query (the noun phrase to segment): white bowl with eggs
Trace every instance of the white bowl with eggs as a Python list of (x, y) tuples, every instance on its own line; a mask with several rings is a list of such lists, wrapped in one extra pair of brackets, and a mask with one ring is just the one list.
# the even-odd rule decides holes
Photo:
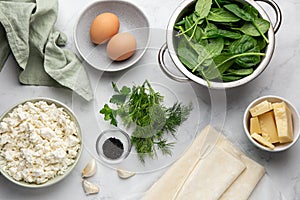
[[(300, 118), (299, 114), (297, 110), (290, 101), (282, 97), (273, 95), (267, 95), (258, 98), (254, 100), (249, 104), (244, 113), (243, 121), (243, 125), (245, 133), (250, 142), (260, 149), (269, 152), (279, 152), (284, 151), (290, 148), (298, 141), (300, 134), (300, 121), (299, 123)], [(258, 117), (258, 119), (262, 119), (264, 121), (258, 121), (259, 127), (262, 132), (257, 134), (265, 138), (264, 134), (265, 130), (263, 130), (261, 125), (264, 124), (263, 126), (266, 127), (266, 124), (270, 124), (266, 120), (261, 118), (265, 118), (266, 117), (259, 117), (267, 113), (273, 112), (271, 122), (273, 121), (277, 132), (275, 134), (279, 134), (278, 127), (280, 123), (282, 127), (282, 121), (278, 120), (285, 118), (283, 112), (278, 112), (274, 110), (274, 103), (281, 103), (284, 102), (286, 107), (288, 108), (289, 112), (287, 112), (287, 117), (290, 113), (291, 118), (290, 123), (291, 121), (291, 130), (292, 132), (291, 141), (287, 142), (276, 142), (268, 141), (274, 146), (271, 148), (265, 145), (260, 142), (252, 136), (253, 130), (251, 131), (250, 119), (254, 117)], [(253, 116), (253, 108), (260, 104), (261, 105), (263, 104), (266, 103), (264, 107), (269, 104), (269, 108), (267, 112), (263, 111), (265, 108), (259, 111), (255, 110), (255, 112), (264, 112), (257, 116)], [(279, 139), (280, 141), (280, 136), (278, 135)], [(250, 112), (252, 108), (252, 113)]]
[(80, 157), (83, 148), (81, 130), (78, 122), (73, 112), (64, 104), (56, 100), (48, 98), (38, 98), (27, 100), (17, 104), (6, 111), (0, 118), (0, 171), (2, 175), (12, 182), (18, 185), (29, 188), (41, 188), (50, 186), (59, 182), (69, 175), (75, 167)]
[[(79, 16), (74, 28), (74, 40), (76, 48), (82, 58), (91, 66), (102, 71), (113, 72), (126, 69), (138, 62), (145, 52), (150, 40), (150, 35), (149, 22), (146, 16), (138, 7), (131, 3), (126, 1), (112, 0), (105, 0), (103, 1), (97, 1), (92, 3), (85, 8)], [(125, 55), (127, 50), (129, 55)]]

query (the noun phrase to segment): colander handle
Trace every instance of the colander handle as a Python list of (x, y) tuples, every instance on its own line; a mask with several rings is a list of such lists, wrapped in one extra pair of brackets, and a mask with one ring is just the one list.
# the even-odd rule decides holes
[(278, 5), (274, 0), (255, 0), (258, 1), (264, 2), (268, 4), (274, 9), (275, 13), (276, 20), (274, 26), (273, 25), (274, 33), (276, 33), (278, 31), (281, 25), (282, 19), (282, 13), (279, 6)]
[(165, 63), (164, 56), (165, 53), (167, 49), (167, 46), (165, 42), (160, 49), (158, 55), (158, 61), (160, 66), (162, 70), (167, 76), (176, 81), (181, 82), (185, 82), (190, 80), (186, 77), (176, 75), (171, 72), (167, 67)]

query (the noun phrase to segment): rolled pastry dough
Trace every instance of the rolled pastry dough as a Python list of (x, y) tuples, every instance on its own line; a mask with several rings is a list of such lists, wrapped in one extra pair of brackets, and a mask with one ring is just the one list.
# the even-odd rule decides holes
[[(200, 200), (208, 200), (208, 198), (201, 193), (210, 188), (209, 191), (205, 191), (205, 193), (209, 192), (211, 199), (232, 200), (236, 199), (241, 200), (247, 199), (265, 172), (263, 167), (254, 161), (245, 156), (242, 152), (237, 149), (222, 135), (218, 133), (215, 129), (208, 125), (195, 139), (191, 146), (186, 151), (180, 159), (172, 165), (158, 181), (148, 190), (142, 200), (153, 200), (157, 199), (162, 200), (175, 200), (179, 199)], [(220, 173), (219, 169), (220, 165), (218, 167), (220, 157), (224, 157), (226, 165), (230, 165), (230, 161), (234, 170), (233, 174), (228, 175), (228, 169), (224, 170), (225, 173)], [(199, 181), (203, 181), (208, 185), (198, 185)], [(213, 181), (217, 179), (224, 181)], [(212, 181), (209, 179), (215, 179)]]

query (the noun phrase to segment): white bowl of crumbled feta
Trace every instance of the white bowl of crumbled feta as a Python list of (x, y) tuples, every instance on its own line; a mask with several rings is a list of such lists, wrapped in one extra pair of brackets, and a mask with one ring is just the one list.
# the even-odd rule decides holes
[(73, 112), (64, 104), (52, 99), (46, 98), (38, 98), (25, 101), (13, 107), (3, 114), (0, 120), (0, 172), (11, 181), (19, 185), (32, 188), (45, 187), (58, 182), (68, 175), (75, 166), (79, 159), (82, 149), (82, 140), (80, 127)]

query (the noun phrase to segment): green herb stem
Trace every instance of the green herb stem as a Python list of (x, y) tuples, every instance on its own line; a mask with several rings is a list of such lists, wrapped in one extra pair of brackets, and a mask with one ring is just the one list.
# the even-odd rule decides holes
[(221, 7), (218, 2), (219, 1), (215, 0), (214, 1), (218, 7), (218, 8), (222, 8)]
[(248, 56), (264, 56), (267, 54), (263, 53), (257, 53), (253, 52), (249, 52), (247, 53), (237, 54), (232, 56), (229, 58), (218, 64), (217, 67), (218, 68), (222, 65), (231, 60), (239, 57)]
[(194, 22), (195, 25), (193, 29), (193, 31), (189, 39), (188, 40), (188, 41), (192, 41), (190, 40), (194, 37), (197, 27), (197, 25), (201, 19), (199, 17), (195, 23)]
[(115, 92), (117, 93), (110, 98), (110, 103), (115, 104), (116, 109), (111, 108), (106, 103), (100, 111), (106, 121), (110, 121), (111, 124), (117, 126), (117, 114), (122, 120), (124, 125), (129, 129), (132, 124), (134, 129), (131, 135), (132, 146), (136, 149), (139, 158), (142, 163), (146, 162), (144, 157), (148, 156), (152, 158), (157, 156), (156, 149), (160, 150), (163, 154), (171, 155), (174, 143), (168, 143), (165, 134), (169, 133), (176, 138), (175, 132), (178, 126), (179, 126), (187, 119), (192, 107), (191, 105), (187, 106), (183, 105), (180, 103), (175, 103), (172, 107), (167, 108), (162, 104), (163, 96), (154, 90), (147, 80), (140, 86), (133, 86), (131, 89), (125, 86), (120, 90), (118, 88), (116, 84), (112, 84)]
[(206, 57), (202, 59), (192, 70), (193, 73), (196, 71), (207, 58), (208, 57)]
[[(185, 30), (181, 29), (184, 30), (179, 33), (175, 35), (177, 36), (180, 36), (184, 34), (193, 29), (193, 28), (196, 24), (195, 22), (192, 26)], [(181, 27), (181, 26), (180, 25), (180, 27)]]

